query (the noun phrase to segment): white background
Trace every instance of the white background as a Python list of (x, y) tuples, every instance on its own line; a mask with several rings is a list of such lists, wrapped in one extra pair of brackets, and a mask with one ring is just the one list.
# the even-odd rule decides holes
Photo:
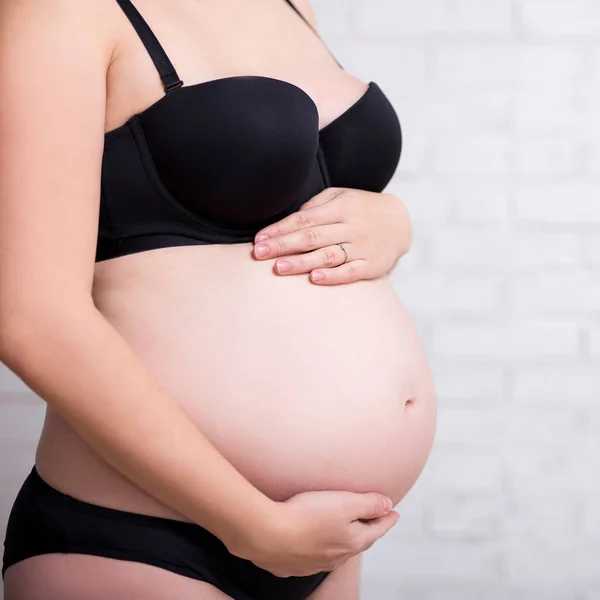
[(368, 553), (363, 587), (365, 600), (593, 600), (600, 596), (600, 0), (316, 0), (317, 15), (325, 39), (347, 69), (364, 78), (376, 80), (393, 101), (404, 127), (405, 144), (401, 165), (391, 189), (409, 206), (414, 222), (416, 245), (394, 274), (398, 290), (417, 321), (434, 368), (440, 402), (440, 418), (436, 445), (424, 475), (400, 507), (401, 521), (391, 534)]
[[(313, 0), (323, 38), (347, 70), (366, 80), (375, 80), (393, 102), (403, 125), (404, 147), (399, 170), (390, 188), (408, 205), (414, 221), (415, 245), (394, 274), (398, 291), (417, 321), (434, 369), (441, 406), (436, 445), (422, 478), (400, 506), (401, 523), (366, 555), (362, 600), (596, 600), (600, 593), (600, 0)], [(16, 490), (31, 465), (44, 405), (0, 365), (0, 535)]]

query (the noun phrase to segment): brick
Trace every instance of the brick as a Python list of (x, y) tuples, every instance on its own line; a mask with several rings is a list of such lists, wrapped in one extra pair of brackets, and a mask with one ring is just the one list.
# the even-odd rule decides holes
[(589, 252), (587, 256), (590, 262), (594, 265), (600, 265), (600, 236), (594, 236), (589, 243)]
[(519, 137), (515, 144), (516, 166), (518, 173), (525, 175), (543, 175), (550, 176), (576, 174), (583, 162), (583, 147), (580, 141), (566, 137), (564, 138), (544, 135), (533, 137)]
[(502, 295), (503, 283), (501, 278), (495, 276), (477, 275), (454, 275), (439, 273), (430, 273), (422, 271), (418, 273), (410, 273), (403, 277), (394, 277), (394, 282), (401, 298), (410, 310), (423, 313), (432, 312), (468, 312), (498, 308), (502, 302)]
[(504, 370), (497, 365), (452, 365), (440, 364), (439, 360), (433, 359), (432, 367), (437, 394), (441, 402), (450, 402), (454, 405), (464, 403), (469, 405), (476, 404), (492, 404), (503, 397), (504, 391)]
[(518, 323), (493, 326), (487, 325), (466, 325), (461, 323), (436, 326), (434, 331), (433, 354), (445, 357), (469, 357), (475, 360), (486, 359), (513, 361), (552, 358), (573, 357), (577, 354), (579, 339), (578, 329), (570, 325)]
[(590, 497), (586, 498), (584, 507), (582, 511), (581, 519), (582, 523), (582, 534), (585, 540), (588, 540), (596, 544), (600, 541), (600, 514), (597, 509), (600, 494), (596, 494), (595, 497)]
[(484, 134), (456, 139), (440, 139), (433, 150), (431, 162), (431, 171), (436, 174), (451, 176), (480, 175), (492, 175), (507, 174), (511, 171), (510, 160), (510, 151), (512, 147), (512, 141), (504, 134)]
[(14, 393), (30, 393), (31, 391), (25, 383), (11, 371), (4, 364), (0, 363), (0, 394), (5, 392)]
[(438, 495), (431, 499), (431, 526), (434, 539), (445, 540), (470, 541), (487, 541), (499, 535), (503, 527), (504, 509), (504, 497), (496, 494), (472, 494), (453, 493)]
[(591, 548), (580, 542), (574, 545), (565, 545), (561, 548), (550, 548), (540, 545), (526, 544), (519, 540), (506, 547), (506, 578), (508, 582), (522, 585), (539, 586), (539, 582), (543, 581), (546, 586), (559, 586), (573, 594), (573, 586), (582, 587), (587, 584), (600, 585), (600, 572), (597, 568), (598, 564), (598, 556)]
[(409, 252), (402, 256), (394, 268), (395, 273), (390, 274), (396, 277), (403, 277), (408, 272), (417, 272), (424, 263), (425, 261), (424, 256), (426, 252), (424, 248), (421, 240), (417, 240), (412, 246)]
[(369, 568), (363, 568), (360, 585), (360, 600), (424, 600), (423, 592), (416, 590), (405, 590), (400, 582), (393, 582), (381, 583), (376, 579), (369, 579)]
[[(565, 87), (572, 88), (583, 83), (587, 75), (586, 68), (586, 49), (577, 46), (557, 45), (535, 43), (521, 46), (512, 46), (515, 50), (515, 68), (514, 72), (518, 85), (518, 89), (524, 91), (534, 91), (544, 87), (548, 93), (554, 93), (557, 87)], [(547, 5), (556, 0), (551, 0)]]
[(502, 584), (496, 585), (492, 588), (488, 585), (484, 586), (472, 585), (450, 586), (445, 584), (439, 585), (434, 585), (432, 590), (425, 596), (425, 600), (584, 600), (582, 596), (570, 589), (546, 588), (544, 582), (538, 582), (534, 587), (526, 588), (517, 588)]
[(405, 142), (404, 140), (401, 157), (395, 176), (396, 179), (411, 175), (420, 174), (425, 171), (430, 160), (431, 149), (429, 140), (418, 134), (411, 136), (404, 127)]
[(595, 156), (592, 159), (592, 165), (593, 173), (598, 173), (597, 160), (597, 156), (599, 139), (597, 132), (600, 131), (600, 115), (597, 106), (597, 100), (600, 96), (600, 81), (596, 82), (589, 81), (590, 89), (582, 93), (582, 99), (580, 102), (580, 122), (577, 129), (572, 131), (571, 135), (592, 144), (596, 152)]
[[(501, 186), (484, 183), (468, 181), (448, 182), (437, 182), (421, 180), (413, 181), (404, 181), (399, 177), (388, 187), (387, 191), (396, 195), (404, 202), (408, 210), (412, 221), (439, 222), (446, 230), (448, 221), (455, 220), (465, 225), (477, 225), (481, 222), (492, 225), (497, 222), (501, 223), (506, 220), (508, 212), (508, 191)], [(419, 234), (427, 231), (423, 229), (415, 231), (417, 240)]]
[(504, 230), (486, 229), (481, 228), (475, 231), (464, 228), (451, 229), (446, 227), (444, 233), (435, 234), (432, 240), (432, 263), (436, 266), (444, 267), (453, 266), (463, 267), (475, 266), (496, 267), (509, 265), (512, 260), (511, 254), (514, 250), (514, 245), (511, 240), (510, 233)]
[(575, 271), (571, 273), (559, 274), (538, 274), (525, 277), (515, 277), (511, 297), (512, 304), (515, 309), (521, 310), (575, 312), (582, 311), (596, 311), (600, 305), (600, 274)]
[(598, 145), (589, 150), (589, 156), (588, 161), (589, 171), (594, 174), (600, 174), (600, 145)]
[(575, 90), (569, 88), (555, 89), (550, 93), (540, 88), (530, 92), (517, 95), (515, 105), (515, 123), (517, 130), (521, 133), (534, 133), (559, 134), (572, 139), (585, 138), (584, 133), (590, 125), (585, 111), (586, 107), (586, 99)]
[(483, 85), (502, 92), (516, 82), (519, 62), (517, 49), (513, 45), (502, 44), (478, 46), (475, 52), (472, 44), (466, 45), (453, 45), (449, 47), (445, 45), (438, 47), (435, 52), (433, 62), (433, 75), (435, 83), (445, 88), (458, 91), (466, 85), (469, 92), (475, 87), (476, 92)]
[(464, 269), (469, 267), (506, 268), (518, 269), (545, 266), (578, 265), (581, 261), (581, 241), (578, 235), (530, 231), (512, 232), (505, 229), (495, 228), (473, 230), (464, 227), (452, 228), (446, 227), (443, 233), (434, 233), (431, 242), (431, 259), (433, 265), (444, 267), (452, 266)]
[(563, 183), (550, 185), (520, 185), (517, 190), (516, 199), (517, 218), (522, 221), (539, 223), (560, 224), (578, 224), (583, 225), (600, 224), (600, 186), (591, 184), (571, 183), (572, 184)]
[[(430, 50), (417, 40), (413, 42), (405, 41), (400, 45), (391, 40), (387, 41), (371, 40), (367, 42), (354, 37), (349, 40), (342, 38), (333, 38), (328, 45), (350, 73), (366, 82), (374, 80), (397, 106), (400, 120), (404, 120), (405, 107), (408, 102), (413, 101), (415, 107), (422, 100), (430, 81)], [(393, 70), (389, 68), (390, 64), (394, 65)], [(410, 80), (410, 86), (405, 84)]]
[(593, 326), (589, 331), (589, 352), (591, 356), (596, 358), (600, 358), (600, 326)]
[(420, 583), (429, 584), (433, 580), (441, 580), (448, 583), (459, 582), (467, 582), (496, 583), (499, 578), (498, 568), (499, 552), (494, 545), (472, 542), (447, 542), (440, 540), (417, 543), (402, 543), (395, 540), (389, 542), (384, 538), (364, 554), (365, 573), (371, 578), (380, 582), (400, 581), (407, 586)]
[(502, 185), (497, 183), (474, 182), (469, 180), (465, 180), (450, 188), (450, 196), (453, 202), (456, 220), (462, 224), (475, 224), (484, 223), (488, 225), (494, 225), (498, 222), (504, 222), (508, 217), (509, 191)]
[[(597, 46), (590, 49), (589, 63), (589, 67), (586, 73), (586, 78), (585, 83), (587, 84), (586, 89), (592, 102), (597, 99), (600, 88), (600, 47)], [(592, 138), (597, 141), (597, 137), (595, 136)]]
[[(568, 447), (557, 445), (545, 447), (531, 447), (527, 449), (518, 449), (505, 455), (505, 481), (511, 492), (513, 508), (522, 505), (531, 507), (531, 512), (535, 512), (535, 504), (542, 504), (550, 498), (554, 504), (564, 502), (568, 505), (579, 497), (589, 497), (599, 500), (600, 496), (595, 475), (600, 469), (600, 458), (597, 445), (590, 437), (586, 436), (581, 440), (573, 439)], [(521, 532), (518, 524), (515, 528), (515, 535), (526, 537), (528, 532)], [(555, 544), (560, 545), (560, 536), (554, 536)], [(554, 527), (553, 520), (541, 517), (544, 523), (552, 522)], [(542, 515), (543, 507), (539, 505), (539, 514)], [(551, 506), (547, 511), (554, 510)], [(563, 525), (564, 530), (569, 525)], [(577, 512), (575, 507), (572, 512)]]
[(412, 539), (415, 540), (421, 539), (424, 535), (424, 526), (425, 518), (424, 509), (428, 499), (418, 482), (394, 509), (399, 512), (401, 517), (399, 523), (386, 534), (386, 539), (396, 538), (405, 541)]
[(531, 448), (536, 448), (555, 445), (568, 446), (573, 439), (581, 439), (581, 437), (589, 434), (589, 415), (586, 408), (578, 405), (573, 406), (569, 402), (564, 405), (546, 406), (544, 410), (540, 411), (539, 406), (532, 407), (524, 405), (506, 411), (503, 416), (505, 425), (503, 433), (506, 444), (515, 452), (527, 452)]
[(517, 233), (513, 248), (513, 269), (548, 266), (553, 267), (579, 265), (582, 261), (581, 237), (575, 234), (564, 234), (551, 232), (529, 231), (522, 231)]
[(596, 46), (591, 47), (589, 52), (591, 61), (590, 71), (588, 75), (596, 80), (600, 80), (600, 47)]
[(515, 397), (519, 402), (548, 403), (567, 403), (572, 406), (578, 404), (596, 406), (600, 399), (600, 370), (597, 366), (575, 365), (565, 365), (563, 366), (543, 366), (519, 367), (515, 377)]
[(423, 474), (421, 485), (433, 494), (460, 492), (467, 494), (482, 493), (495, 493), (500, 494), (502, 490), (502, 460), (497, 451), (482, 449), (476, 453), (466, 453), (456, 449), (435, 445)]
[(476, 0), (434, 0), (416, 4), (405, 1), (399, 2), (392, 0), (362, 0), (357, 6), (356, 25), (360, 33), (382, 36), (392, 35), (397, 36), (406, 35), (410, 36), (439, 34), (443, 35), (472, 34), (508, 34), (511, 30), (511, 4), (509, 0), (487, 0), (484, 6)]
[(318, 28), (320, 34), (325, 39), (332, 35), (340, 35), (348, 32), (350, 25), (350, 8), (345, 0), (312, 0), (311, 4), (314, 10)]
[(573, 87), (584, 83), (586, 74), (586, 50), (577, 47), (555, 46), (547, 44), (523, 45), (513, 42), (481, 45), (474, 53), (472, 44), (454, 44), (450, 46), (438, 46), (435, 51), (433, 61), (433, 74), (435, 82), (453, 91), (464, 90), (465, 84), (469, 92), (477, 93), (478, 87), (484, 84), (499, 94), (504, 94), (509, 90), (524, 92), (534, 92), (544, 88), (554, 93), (557, 87)]
[(594, 0), (573, 0), (567, 3), (556, 0), (521, 0), (521, 10), (524, 32), (529, 35), (586, 36), (600, 34), (600, 5)]
[(0, 446), (5, 445), (7, 446), (26, 443), (27, 444), (37, 444), (41, 431), (45, 415), (45, 405), (41, 402), (37, 404), (11, 402), (9, 403), (0, 403)]
[(468, 448), (473, 446), (498, 448), (505, 436), (504, 413), (501, 409), (487, 406), (469, 407), (449, 407), (443, 402), (438, 410), (438, 420), (435, 445)]
[[(514, 483), (518, 486), (511, 496), (509, 507), (503, 516), (503, 529), (508, 539), (528, 539), (531, 545), (538, 545), (548, 549), (554, 547), (558, 549), (578, 542), (582, 533), (578, 523), (580, 519), (581, 501), (573, 495), (566, 495), (559, 493), (551, 493), (547, 490), (529, 489), (525, 486), (520, 486), (520, 481), (516, 478)], [(566, 479), (565, 483), (570, 483), (570, 479)]]
[(486, 132), (491, 134), (504, 132), (511, 121), (511, 98), (509, 93), (500, 91), (491, 91), (475, 89), (458, 89), (451, 87), (444, 91), (445, 102), (440, 102), (439, 93), (426, 94), (421, 100), (413, 116), (413, 124), (419, 131), (423, 131), (439, 138), (448, 137), (455, 140), (457, 135), (461, 136), (479, 134)]
[[(452, 206), (447, 197), (447, 193), (443, 184), (428, 182), (423, 180), (406, 182), (398, 180), (389, 186), (387, 191), (396, 195), (405, 205), (410, 215), (411, 221), (434, 221), (438, 220), (445, 221), (451, 216)], [(414, 237), (418, 242), (418, 234)]]

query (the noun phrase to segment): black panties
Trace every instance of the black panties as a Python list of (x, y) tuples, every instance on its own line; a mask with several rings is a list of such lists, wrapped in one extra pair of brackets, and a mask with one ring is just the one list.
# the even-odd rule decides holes
[(7, 568), (17, 562), (33, 556), (51, 553), (69, 553), (94, 555), (149, 564), (210, 584), (236, 600), (304, 600), (325, 580), (327, 572), (304, 577), (280, 578), (246, 560), (232, 555), (218, 538), (198, 525), (165, 518), (138, 514), (104, 507), (81, 501), (65, 494), (52, 487), (42, 479), (34, 466), (20, 490), (11, 511), (7, 528), (2, 570), (3, 577)]

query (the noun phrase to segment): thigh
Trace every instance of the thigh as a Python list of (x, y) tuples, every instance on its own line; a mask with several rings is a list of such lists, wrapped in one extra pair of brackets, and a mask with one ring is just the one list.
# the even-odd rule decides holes
[(121, 600), (233, 600), (209, 584), (147, 564), (81, 554), (47, 554), (26, 559), (15, 564), (7, 569), (4, 582), (4, 600), (113, 600), (117, 598)]
[(309, 598), (309, 600), (358, 600), (359, 596), (359, 583), (361, 563), (361, 554), (354, 557), (332, 572), (319, 587)]

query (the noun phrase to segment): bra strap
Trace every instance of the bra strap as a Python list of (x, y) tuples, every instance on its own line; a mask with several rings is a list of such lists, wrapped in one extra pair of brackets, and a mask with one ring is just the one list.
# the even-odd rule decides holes
[(314, 32), (321, 41), (338, 66), (343, 69), (342, 65), (341, 65), (337, 59), (325, 44), (319, 34), (312, 25), (305, 17), (295, 5), (292, 0), (285, 0), (287, 3), (302, 19)]
[(292, 1), (293, 0), (285, 0), (292, 8), (307, 24), (311, 29), (314, 29), (312, 25), (309, 22), (299, 10)]
[(116, 0), (133, 26), (149, 54), (162, 80), (165, 91), (165, 93), (182, 86), (183, 82), (179, 77), (173, 65), (152, 30), (130, 0)]

